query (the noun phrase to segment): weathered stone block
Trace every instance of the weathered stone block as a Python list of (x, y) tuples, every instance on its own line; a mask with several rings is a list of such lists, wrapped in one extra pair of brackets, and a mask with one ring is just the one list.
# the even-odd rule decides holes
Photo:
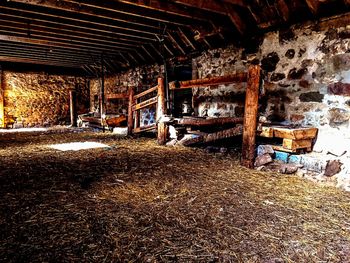
[(270, 78), (271, 81), (276, 82), (282, 80), (286, 77), (284, 73), (273, 73)]
[(324, 97), (324, 95), (319, 93), (320, 92), (310, 92), (306, 93), (302, 93), (299, 97), (300, 101), (305, 102), (322, 102)]
[(330, 160), (329, 162), (328, 160), (325, 170), (324, 175), (330, 177), (340, 172), (341, 170), (342, 163), (338, 160)]
[(267, 154), (272, 155), (273, 155), (275, 151), (273, 149), (271, 145), (259, 145), (257, 149), (257, 155), (260, 156)]
[(294, 58), (295, 54), (295, 50), (293, 49), (288, 49), (285, 55), (287, 58), (292, 59)]
[(298, 69), (294, 68), (290, 70), (288, 74), (288, 79), (300, 79), (309, 71), (305, 68)]
[(273, 160), (270, 154), (266, 154), (259, 156), (255, 159), (255, 164), (254, 162), (255, 167), (258, 167), (272, 162)]
[(339, 125), (349, 121), (350, 117), (350, 112), (346, 111), (345, 109), (337, 108), (333, 108), (328, 111), (330, 125), (333, 126)]
[(329, 85), (328, 88), (328, 93), (333, 95), (337, 95), (350, 96), (350, 85), (349, 83), (345, 83), (339, 82), (338, 83), (334, 83)]
[(279, 151), (275, 151), (275, 160), (278, 160), (283, 162), (286, 163), (288, 162), (288, 159), (290, 155), (289, 153)]
[(271, 72), (275, 70), (276, 68), (277, 63), (281, 60), (276, 52), (271, 52), (273, 53), (270, 53), (261, 60), (261, 65), (262, 69), (266, 70), (267, 72)]

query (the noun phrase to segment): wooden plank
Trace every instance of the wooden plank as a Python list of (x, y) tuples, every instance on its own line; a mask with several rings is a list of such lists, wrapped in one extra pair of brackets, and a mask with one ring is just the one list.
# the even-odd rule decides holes
[(241, 164), (246, 167), (250, 168), (254, 168), (255, 149), (256, 131), (257, 127), (258, 105), (258, 101), (260, 81), (260, 74), (261, 70), (258, 65), (254, 65), (249, 67), (248, 76), (248, 80), (246, 94), (245, 106), (244, 123), (243, 134), (242, 153), (242, 157)]
[(297, 140), (289, 139), (283, 139), (283, 148), (290, 149), (290, 150), (294, 150), (308, 148), (312, 147), (312, 139)]
[(191, 138), (185, 141), (183, 141), (183, 145), (187, 146), (199, 143), (207, 143), (212, 142), (223, 139), (231, 138), (240, 135), (242, 135), (243, 127), (242, 125), (237, 125), (236, 127), (228, 129), (223, 130), (218, 132), (206, 134), (201, 133), (200, 136), (199, 136), (195, 138)]
[(76, 94), (75, 90), (71, 90), (69, 91), (70, 99), (70, 112), (71, 126), (73, 127), (77, 127), (77, 120), (76, 103)]
[(145, 96), (146, 95), (157, 90), (158, 88), (158, 86), (154, 86), (156, 87), (153, 87), (136, 95), (135, 94), (134, 99), (138, 99)]
[(208, 119), (198, 118), (185, 118), (175, 119), (177, 125), (186, 126), (195, 126), (199, 127), (206, 126), (212, 126), (219, 125), (219, 126), (227, 124), (232, 124), (243, 123), (243, 118), (230, 117), (226, 117), (224, 118), (212, 118)]
[(170, 82), (169, 85), (169, 89), (172, 90), (187, 89), (197, 87), (206, 87), (214, 85), (228, 84), (240, 82), (246, 82), (247, 80), (247, 73), (245, 72), (238, 72), (238, 73), (217, 77), (212, 77), (200, 79), (185, 81), (178, 81)]
[(132, 107), (134, 100), (134, 89), (133, 87), (129, 87), (129, 96), (128, 113), (128, 135), (131, 135), (133, 130), (133, 112)]
[(148, 107), (154, 104), (157, 104), (158, 98), (156, 97), (152, 97), (154, 98), (151, 98), (147, 100), (137, 104), (132, 107), (133, 112), (134, 111), (139, 110), (143, 108)]
[(156, 130), (157, 126), (156, 124), (154, 124), (150, 125), (141, 127), (136, 127), (138, 128), (133, 129), (133, 133), (135, 133), (135, 134), (144, 132), (149, 131)]
[(4, 128), (5, 127), (5, 123), (4, 106), (4, 88), (3, 71), (0, 65), (0, 128)]
[(158, 78), (158, 95), (157, 112), (158, 132), (157, 140), (159, 145), (163, 145), (166, 143), (168, 134), (168, 130), (167, 125), (163, 122), (159, 122), (160, 119), (165, 115), (166, 115), (166, 107), (165, 90), (164, 79), (162, 78)]
[(316, 137), (318, 130), (317, 128), (298, 128), (294, 129), (284, 128), (274, 128), (274, 137), (280, 138), (297, 140), (308, 139), (312, 139)]
[(130, 96), (129, 95), (128, 93), (119, 93), (117, 94), (107, 94), (106, 97), (107, 100), (114, 99), (126, 99)]

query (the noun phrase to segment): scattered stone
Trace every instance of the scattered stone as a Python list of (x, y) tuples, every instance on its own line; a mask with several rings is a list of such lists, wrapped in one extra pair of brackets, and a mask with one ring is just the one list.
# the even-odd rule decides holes
[(279, 170), (280, 173), (285, 174), (293, 174), (297, 172), (299, 168), (301, 168), (304, 166), (300, 165), (302, 166), (295, 164), (282, 164)]
[(341, 169), (342, 163), (338, 160), (330, 160), (332, 161), (327, 161), (326, 169), (325, 170), (324, 175), (329, 177), (333, 176), (341, 171)]
[(294, 58), (295, 54), (295, 50), (293, 49), (288, 49), (285, 55), (287, 58), (292, 59)]
[(330, 126), (333, 127), (344, 123), (349, 121), (350, 117), (350, 112), (346, 111), (345, 109), (337, 108), (333, 108), (328, 111), (329, 117)]
[(275, 151), (273, 149), (271, 145), (259, 145), (257, 149), (257, 155), (259, 156), (267, 154), (272, 155), (273, 155)]
[(273, 160), (270, 154), (263, 154), (265, 155), (258, 156), (255, 160), (255, 167), (257, 167), (273, 162)]
[(171, 140), (165, 144), (167, 145), (165, 146), (175, 146), (178, 142), (178, 140), (177, 139), (173, 139)]
[(221, 147), (219, 151), (219, 152), (223, 154), (228, 153), (228, 148), (224, 147)]
[(205, 152), (210, 153), (216, 153), (220, 152), (220, 148), (218, 147), (212, 146), (208, 146), (205, 148)]

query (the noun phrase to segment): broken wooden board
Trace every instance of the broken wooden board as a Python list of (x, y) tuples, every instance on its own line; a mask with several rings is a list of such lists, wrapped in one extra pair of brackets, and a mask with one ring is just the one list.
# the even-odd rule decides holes
[(273, 127), (274, 135), (274, 137), (286, 139), (300, 140), (309, 139), (314, 139), (317, 135), (318, 129), (316, 128), (293, 128), (295, 129), (287, 128)]
[(228, 138), (234, 137), (240, 135), (242, 135), (243, 130), (243, 126), (241, 125), (237, 125), (236, 127), (228, 129), (223, 130), (218, 132), (205, 134), (199, 135), (198, 137), (192, 138), (189, 139), (183, 142), (183, 145), (187, 146), (199, 143), (206, 143), (215, 141)]
[(197, 126), (195, 127), (210, 126), (221, 125), (232, 124), (243, 123), (243, 118), (228, 117), (220, 118), (207, 118), (209, 119), (202, 118), (190, 117), (188, 118), (183, 118), (175, 119), (177, 125), (186, 126)]
[(157, 129), (157, 125), (155, 124), (150, 125), (141, 127), (136, 127), (138, 128), (133, 129), (133, 133), (135, 134), (149, 131), (155, 131)]

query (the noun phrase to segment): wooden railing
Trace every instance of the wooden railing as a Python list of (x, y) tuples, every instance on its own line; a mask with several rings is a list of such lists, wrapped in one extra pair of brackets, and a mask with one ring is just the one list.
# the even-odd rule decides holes
[[(147, 90), (135, 95), (134, 93), (134, 89), (132, 86), (129, 90), (129, 98), (128, 121), (128, 134), (138, 133), (151, 130), (158, 128), (158, 142), (161, 144), (165, 144), (166, 136), (166, 129), (165, 124), (159, 122), (162, 116), (166, 113), (165, 98), (164, 82), (163, 78), (158, 78), (158, 85), (155, 86)], [(146, 126), (141, 127), (140, 122), (140, 110), (151, 106), (156, 104), (156, 123)], [(144, 97), (152, 93), (153, 92), (158, 92), (155, 96), (142, 101)]]

